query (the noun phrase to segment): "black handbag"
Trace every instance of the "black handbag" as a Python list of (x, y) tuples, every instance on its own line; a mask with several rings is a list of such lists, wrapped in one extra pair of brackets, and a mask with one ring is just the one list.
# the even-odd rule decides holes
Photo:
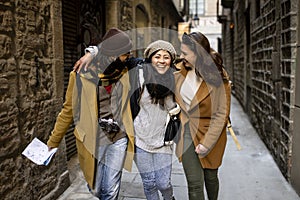
[(181, 122), (179, 116), (180, 115), (170, 115), (170, 119), (167, 125), (165, 133), (164, 142), (165, 145), (169, 145), (173, 144), (173, 140), (177, 144), (180, 138)]

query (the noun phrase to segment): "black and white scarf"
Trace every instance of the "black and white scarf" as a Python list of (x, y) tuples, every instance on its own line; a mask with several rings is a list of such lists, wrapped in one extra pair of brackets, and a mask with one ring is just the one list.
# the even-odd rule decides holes
[(151, 63), (149, 63), (144, 65), (143, 70), (144, 80), (145, 80), (144, 84), (146, 87), (153, 101), (153, 103), (159, 103), (163, 108), (164, 106), (164, 98), (173, 93), (174, 93), (175, 85), (174, 74), (173, 76), (174, 69), (170, 67), (167, 71), (163, 74), (158, 73), (156, 69), (153, 67)]

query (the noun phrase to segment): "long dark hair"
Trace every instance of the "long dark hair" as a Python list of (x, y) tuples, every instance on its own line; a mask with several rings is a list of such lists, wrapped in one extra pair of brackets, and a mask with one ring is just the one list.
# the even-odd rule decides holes
[(220, 54), (210, 47), (210, 44), (208, 40), (205, 35), (204, 35), (200, 32), (193, 32), (189, 34), (184, 33), (182, 37), (182, 43), (188, 46), (195, 54), (197, 56), (195, 64), (195, 70), (197, 75), (203, 77), (204, 81), (210, 84), (217, 86), (219, 86), (223, 80), (227, 75), (224, 71), (223, 60)]
[(168, 96), (169, 95), (174, 94), (175, 84), (174, 76), (173, 73), (175, 70), (175, 66), (173, 62), (174, 61), (171, 55), (170, 54), (171, 59), (170, 68), (163, 74), (158, 73), (156, 69), (154, 67), (151, 62), (152, 58), (159, 50), (157, 50), (150, 55), (149, 58), (145, 59), (145, 62), (143, 67), (145, 83), (144, 83), (151, 97), (152, 101), (152, 103), (157, 104), (157, 103), (163, 107), (164, 107), (164, 98)]

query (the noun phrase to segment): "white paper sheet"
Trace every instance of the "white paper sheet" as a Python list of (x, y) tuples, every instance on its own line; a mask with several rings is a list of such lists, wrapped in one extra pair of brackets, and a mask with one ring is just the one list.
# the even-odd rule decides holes
[(57, 149), (58, 148), (54, 148), (49, 151), (48, 150), (48, 146), (37, 138), (34, 138), (32, 141), (25, 149), (22, 153), (22, 154), (35, 163), (39, 165), (45, 165), (47, 166), (50, 162), (54, 154), (56, 153)]

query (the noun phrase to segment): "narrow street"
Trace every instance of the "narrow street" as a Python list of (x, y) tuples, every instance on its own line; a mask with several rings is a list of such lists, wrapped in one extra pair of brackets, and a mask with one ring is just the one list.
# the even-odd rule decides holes
[[(236, 99), (232, 97), (231, 117), (233, 129), (243, 149), (238, 150), (232, 138), (228, 133), (228, 141), (223, 163), (219, 170), (220, 184), (220, 189), (219, 200), (283, 200), (296, 200), (300, 199), (289, 183), (284, 178), (266, 147), (260, 139), (252, 125), (251, 125), (247, 116)], [(98, 199), (89, 194), (81, 172), (78, 165), (77, 159), (75, 156), (71, 162), (70, 169), (71, 179), (73, 179), (72, 184), (60, 197), (58, 200)], [(119, 200), (140, 200), (145, 199), (143, 192), (143, 188), (141, 180), (136, 168), (131, 172), (124, 171), (120, 195)], [(176, 200), (188, 200), (186, 182), (183, 170), (180, 163), (178, 163), (177, 158), (174, 156), (172, 179)]]
[[(188, 40), (195, 53), (200, 53), (204, 63), (212, 58), (219, 64), (225, 67), (230, 79), (234, 83), (231, 114), (232, 125), (242, 149), (238, 150), (236, 145), (228, 130), (228, 140), (223, 163), (219, 170), (220, 183), (219, 200), (300, 200), (300, 99), (300, 0), (249, 0), (245, 1), (231, 0), (148, 0), (76, 0), (72, 1), (26, 0), (1, 0), (0, 5), (0, 45), (0, 145), (0, 199), (45, 200), (83, 200), (88, 199), (97, 200), (89, 192), (78, 163), (77, 152), (81, 152), (80, 143), (89, 151), (83, 151), (88, 154), (94, 152), (94, 138), (98, 133), (96, 119), (105, 117), (99, 114), (96, 90), (94, 86), (90, 98), (85, 98), (77, 88), (81, 82), (70, 75), (75, 65), (88, 51), (96, 57), (90, 63), (101, 74), (105, 68), (112, 65), (107, 61), (119, 61), (123, 54), (146, 59), (144, 51), (152, 41), (165, 40), (173, 45), (177, 55), (187, 53), (181, 47), (184, 35), (202, 33), (205, 37)], [(52, 147), (59, 147), (51, 164), (45, 166), (35, 164), (22, 153), (35, 137)], [(119, 200), (136, 200), (145, 199), (142, 182), (135, 164), (132, 173), (124, 170)], [(187, 200), (188, 196), (186, 180), (182, 165), (174, 154), (173, 161), (172, 181), (176, 200)], [(112, 40), (115, 45), (104, 45), (107, 31), (116, 28), (125, 32), (130, 38), (123, 44), (120, 39)], [(116, 113), (124, 113), (115, 108), (116, 93), (110, 90), (117, 79), (108, 76), (109, 105), (109, 114), (115, 121)], [(85, 100), (91, 101), (92, 108), (90, 113), (83, 109)], [(195, 42), (201, 44), (208, 49), (203, 56), (201, 48), (195, 48)], [(202, 60), (196, 61), (194, 68), (203, 70)], [(78, 114), (85, 116), (85, 111), (87, 116), (79, 118), (83, 125), (77, 122)], [(127, 50), (119, 52), (119, 44)], [(103, 75), (95, 73), (97, 79)], [(80, 78), (88, 80), (85, 75)], [(122, 98), (119, 102), (125, 105)], [(249, 119), (256, 122), (251, 124)], [(220, 53), (221, 58), (214, 51)], [(90, 121), (93, 125), (86, 125)], [(112, 52), (107, 55), (103, 52)]]

